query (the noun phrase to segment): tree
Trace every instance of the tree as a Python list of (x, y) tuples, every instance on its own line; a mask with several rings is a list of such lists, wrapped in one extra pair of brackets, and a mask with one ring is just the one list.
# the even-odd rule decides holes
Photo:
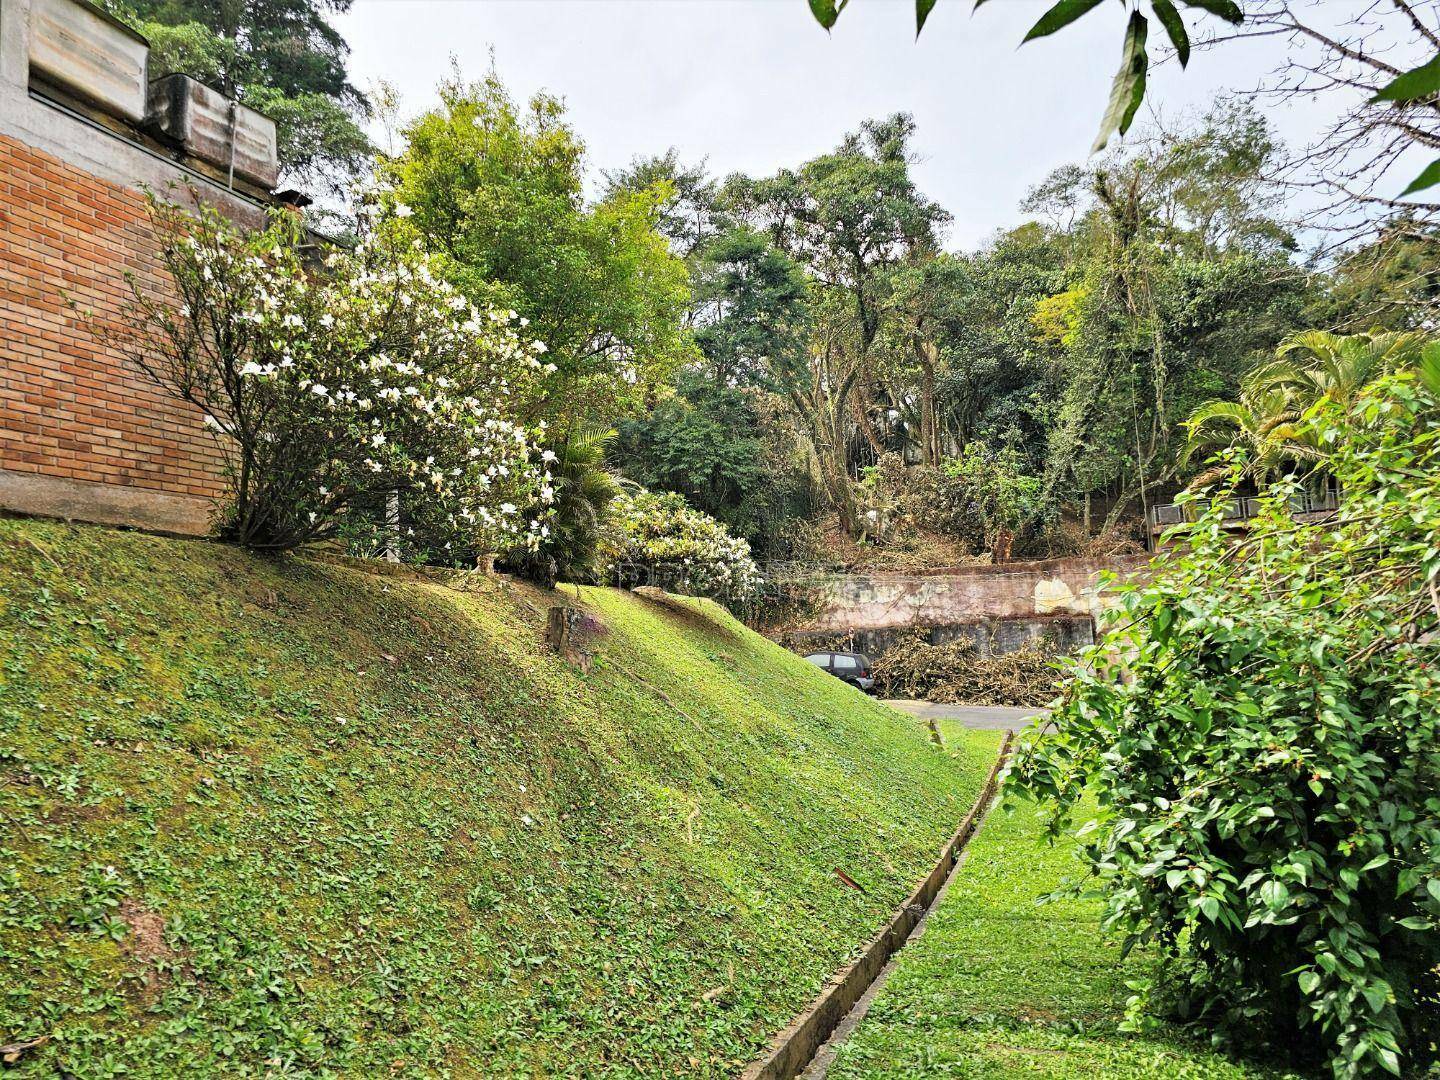
[(280, 160), (286, 182), (332, 193), (342, 193), (350, 180), (368, 170), (371, 146), (360, 125), (370, 110), (365, 96), (350, 83), (344, 66), (349, 48), (325, 15), (348, 10), (352, 0), (224, 0), (107, 0), (116, 13), (134, 24), (151, 41), (150, 77), (183, 72), (275, 119)]
[(671, 148), (662, 156), (635, 159), (627, 169), (604, 172), (606, 199), (661, 189), (668, 189), (668, 195), (660, 209), (656, 229), (669, 240), (673, 250), (688, 262), (708, 238), (719, 230), (718, 185), (707, 173), (704, 163), (688, 166), (682, 163), (675, 148)]
[(717, 385), (773, 387), (802, 366), (809, 327), (808, 284), (801, 268), (758, 233), (742, 225), (732, 225), (708, 240), (698, 251), (694, 274), (695, 336), (709, 376)]
[(1327, 327), (1345, 334), (1375, 329), (1412, 330), (1440, 324), (1440, 230), (1401, 215), (1384, 225), (1375, 239), (1344, 252), (1329, 269), (1323, 294), (1316, 298), (1305, 324)]
[(1323, 398), (1347, 407), (1364, 388), (1384, 375), (1417, 365), (1430, 339), (1420, 332), (1340, 335), (1324, 331), (1308, 331), (1291, 335), (1277, 347), (1275, 359), (1251, 372), (1247, 379), (1259, 387), (1284, 392), (1303, 409), (1309, 409)]
[(1254, 91), (1271, 107), (1277, 102), (1318, 99), (1332, 103), (1336, 116), (1317, 136), (1276, 162), (1269, 177), (1288, 191), (1315, 195), (1304, 202), (1308, 226), (1333, 228), (1336, 247), (1384, 230), (1395, 216), (1428, 226), (1440, 223), (1440, 201), (1405, 197), (1440, 180), (1440, 169), (1427, 184), (1412, 185), (1408, 192), (1392, 172), (1417, 151), (1433, 155), (1440, 150), (1440, 115), (1434, 107), (1440, 88), (1440, 28), (1432, 5), (1409, 0), (1358, 6), (1298, 5), (1279, 0), (1254, 0), (1246, 5), (1246, 25), (1232, 33), (1209, 37), (1206, 48), (1253, 35), (1285, 42), (1287, 63)]
[[(1263, 483), (1277, 475), (1283, 467), (1308, 466), (1322, 456), (1316, 447), (1301, 442), (1300, 412), (1284, 389), (1245, 384), (1235, 401), (1220, 399), (1203, 403), (1194, 410), (1185, 422), (1186, 437), (1179, 460), (1182, 468), (1224, 450), (1239, 449), (1245, 453), (1245, 474)], [(1191, 482), (1194, 487), (1206, 487), (1229, 470), (1221, 464), (1215, 470), (1202, 473)]]
[(858, 526), (851, 487), (850, 436), (856, 431), (877, 454), (886, 450), (885, 427), (889, 412), (875, 378), (873, 351), (888, 309), (889, 272), (905, 260), (935, 251), (937, 230), (948, 221), (948, 214), (918, 191), (910, 174), (909, 142), (914, 133), (913, 119), (901, 113), (881, 121), (867, 121), (833, 152), (766, 179), (731, 178), (724, 193), (728, 206), (752, 228), (767, 235), (774, 246), (806, 269), (814, 296), (810, 309), (815, 327), (804, 366), (774, 373), (811, 447), (823, 485), (845, 529), (853, 534)]
[(164, 265), (175, 285), (176, 300), (159, 299), (135, 280), (131, 301), (118, 326), (90, 319), (95, 334), (119, 343), (138, 370), (174, 396), (201, 410), (225, 460), (228, 500), (221, 513), (220, 534), (255, 550), (282, 551), (337, 535), (347, 516), (394, 493), (409, 501), (412, 520), (424, 522), (435, 545), (524, 544), (542, 528), (543, 508), (525, 516), (518, 509), (541, 484), (530, 432), (516, 420), (516, 406), (540, 371), (538, 343), (520, 336), (508, 313), (474, 306), (434, 276), (393, 222), (362, 213), (363, 231), (355, 248), (331, 253), (317, 269), (302, 257), (298, 219), (278, 210), (264, 229), (246, 234), (209, 208), (197, 217), (152, 198), (150, 206)]
[(493, 75), (469, 85), (454, 77), (440, 86), (441, 105), (406, 127), (407, 146), (401, 155), (381, 163), (380, 172), (448, 278), (470, 298), (515, 309), (548, 348), (556, 370), (547, 387), (547, 417), (566, 431), (572, 426), (613, 426), (695, 353), (684, 324), (689, 298), (685, 266), (657, 229), (671, 190), (665, 185), (619, 192), (590, 207), (582, 195), (583, 144), (565, 122), (561, 102), (541, 94), (522, 110)]
[(1272, 218), (1273, 205), (1258, 179), (1277, 150), (1263, 121), (1245, 104), (1223, 100), (1188, 131), (1138, 143), (1131, 152), (1102, 161), (1088, 173), (1069, 169), (1045, 186), (1029, 204), (1033, 210), (1069, 216), (1069, 288), (1036, 305), (1036, 328), (1055, 356), (1054, 408), (1046, 419), (1048, 492), (1107, 490), (1112, 497), (1109, 526), (1133, 500), (1146, 506), (1157, 490), (1174, 483), (1178, 464), (1174, 423), (1206, 399), (1234, 394), (1256, 351), (1268, 352), (1295, 323), (1310, 284), (1289, 258), (1294, 243)]

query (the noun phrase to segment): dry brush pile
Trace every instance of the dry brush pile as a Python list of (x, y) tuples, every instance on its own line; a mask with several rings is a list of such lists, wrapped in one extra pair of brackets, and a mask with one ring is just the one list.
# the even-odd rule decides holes
[(916, 632), (897, 643), (875, 662), (876, 693), (883, 697), (918, 699), (946, 703), (984, 705), (1044, 706), (1055, 696), (1058, 673), (1052, 665), (1056, 654), (1053, 642), (1046, 638), (1036, 639), (1021, 649), (1007, 654), (981, 655), (973, 641), (964, 640), (938, 645), (930, 644), (922, 633)]

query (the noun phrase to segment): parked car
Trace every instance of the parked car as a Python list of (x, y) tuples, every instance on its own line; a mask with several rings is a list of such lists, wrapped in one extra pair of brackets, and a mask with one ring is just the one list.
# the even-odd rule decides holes
[(820, 668), (867, 693), (873, 692), (874, 684), (871, 663), (868, 657), (862, 654), (845, 652), (825, 652), (807, 655), (804, 659)]

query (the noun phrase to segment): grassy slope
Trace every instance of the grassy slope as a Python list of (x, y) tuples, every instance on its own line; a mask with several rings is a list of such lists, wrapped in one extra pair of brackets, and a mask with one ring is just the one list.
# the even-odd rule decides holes
[[(1014, 813), (992, 811), (969, 848), (967, 859), (920, 939), (902, 953), (900, 963), (850, 1041), (841, 1047), (830, 1080), (953, 1078), (981, 1080), (1073, 1080), (1081, 1077), (1108, 1080), (1250, 1080), (1281, 1075), (1234, 1062), (1163, 1031), (1140, 1038), (1115, 1031), (1127, 997), (1126, 973), (1144, 961), (1138, 954), (1121, 962), (1118, 945), (1100, 936), (1098, 902), (1066, 900), (1037, 906), (1035, 899), (1080, 872), (1070, 844), (1049, 844), (1027, 806)], [(947, 744), (977, 749), (995, 742), (994, 734), (945, 732)]]
[[(545, 594), (486, 580), (472, 592), (309, 561), (263, 561), (221, 546), (40, 522), (0, 521), (0, 1042), (49, 1033), (55, 1040), (22, 1059), (19, 1075), (137, 1075), (728, 1075), (761, 1047), (905, 898), (971, 802), (989, 763), (982, 751), (954, 757), (930, 746), (923, 730), (704, 606), (691, 617), (626, 594), (588, 589), (583, 602), (605, 623), (588, 676), (541, 649)], [(837, 883), (835, 866), (867, 885), (864, 895)]]

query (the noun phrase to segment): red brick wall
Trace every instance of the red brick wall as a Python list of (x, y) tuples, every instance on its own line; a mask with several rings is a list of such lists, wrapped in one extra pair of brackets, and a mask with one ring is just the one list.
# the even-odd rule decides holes
[(163, 289), (167, 284), (140, 192), (108, 182), (0, 134), (0, 469), (186, 496), (214, 497), (220, 490), (220, 456), (196, 409), (172, 398), (133, 369), (118, 351), (99, 342), (70, 307), (67, 296), (102, 320), (116, 317), (130, 294), (126, 271), (151, 288)]

